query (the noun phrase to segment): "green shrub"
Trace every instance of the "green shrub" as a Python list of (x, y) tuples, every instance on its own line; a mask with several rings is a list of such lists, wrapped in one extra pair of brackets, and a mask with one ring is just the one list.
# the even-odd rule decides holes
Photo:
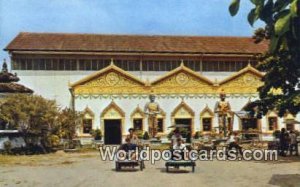
[(143, 136), (144, 141), (145, 140), (149, 140), (150, 138), (149, 134), (146, 130)]
[(96, 130), (91, 130), (91, 133), (90, 133), (94, 138), (94, 140), (102, 140), (102, 134), (101, 130), (97, 128)]
[(201, 135), (200, 131), (197, 131), (194, 136), (194, 139), (198, 139), (202, 136)]
[(11, 144), (11, 141), (7, 140), (9, 141), (5, 141), (4, 144), (4, 152), (8, 154), (12, 153), (11, 152), (12, 146)]
[(60, 140), (59, 136), (55, 135), (50, 135), (48, 138), (48, 142), (49, 142), (51, 147), (58, 147), (60, 142)]
[(144, 139), (144, 134), (142, 130), (137, 130), (135, 133), (139, 139)]

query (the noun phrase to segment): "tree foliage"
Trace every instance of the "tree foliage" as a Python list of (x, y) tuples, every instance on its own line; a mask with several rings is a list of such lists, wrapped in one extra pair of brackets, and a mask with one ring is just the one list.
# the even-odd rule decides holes
[[(297, 114), (300, 110), (300, 56), (300, 18), (299, 14), (300, 0), (250, 0), (254, 7), (251, 10), (248, 15), (248, 21), (251, 26), (258, 20), (262, 21), (266, 24), (264, 28), (257, 29), (254, 34), (254, 38), (257, 43), (266, 40), (269, 42), (269, 49), (266, 53), (259, 57), (259, 64), (257, 68), (262, 71), (267, 72), (263, 78), (264, 85), (258, 89), (259, 92), (260, 100), (253, 102), (250, 106), (258, 106), (260, 111), (264, 114), (271, 109), (277, 109), (281, 117), (287, 110), (293, 114)], [(237, 14), (240, 6), (240, 0), (233, 0), (229, 7), (230, 14), (233, 16)]]
[(53, 100), (48, 100), (40, 96), (34, 95), (18, 94), (14, 94), (5, 98), (2, 104), (0, 104), (0, 118), (8, 123), (10, 129), (18, 129), (25, 133), (31, 133), (36, 134), (42, 136), (47, 136), (56, 135), (60, 138), (63, 138), (71, 140), (75, 136), (77, 128), (80, 122), (82, 117), (81, 113), (75, 111), (69, 108), (66, 108), (62, 110), (58, 107), (57, 103)]
[(59, 133), (60, 137), (66, 139), (71, 140), (75, 137), (76, 131), (77, 128), (81, 121), (82, 117), (83, 117), (81, 113), (75, 111), (69, 108), (64, 108), (59, 114), (57, 120), (59, 129)]
[(44, 130), (53, 128), (55, 125), (56, 116), (58, 115), (58, 111), (57, 107), (56, 102), (51, 100), (47, 100), (40, 96), (34, 95), (14, 94), (7, 97), (2, 105), (0, 105), (0, 118), (6, 121), (10, 124), (10, 129), (20, 129), (24, 131), (36, 134), (40, 134)]

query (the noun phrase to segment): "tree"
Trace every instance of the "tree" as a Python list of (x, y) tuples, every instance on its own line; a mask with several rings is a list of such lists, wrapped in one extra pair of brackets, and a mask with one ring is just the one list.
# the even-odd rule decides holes
[[(269, 42), (269, 49), (266, 53), (259, 57), (259, 64), (257, 68), (262, 71), (266, 72), (262, 80), (265, 84), (258, 89), (260, 99), (250, 104), (248, 109), (255, 107), (265, 115), (269, 109), (275, 109), (279, 111), (279, 115), (282, 116), (288, 111), (296, 115), (300, 110), (300, 46), (300, 18), (299, 14), (300, 8), (300, 0), (250, 0), (254, 7), (248, 14), (248, 21), (251, 26), (258, 20), (264, 21), (266, 27), (256, 30), (253, 37), (257, 43), (266, 40)], [(240, 0), (233, 0), (229, 7), (230, 14), (233, 16), (237, 15), (240, 5)]]
[(4, 102), (0, 106), (0, 118), (5, 121), (9, 123), (9, 129), (19, 129), (25, 132), (29, 133), (40, 134), (47, 130), (47, 131), (53, 128), (55, 125), (56, 116), (58, 115), (58, 109), (55, 101), (44, 99), (43, 97), (35, 95), (17, 94), (13, 94), (5, 98)]
[(12, 94), (4, 99), (3, 103), (0, 106), (0, 119), (6, 121), (9, 125), (9, 129), (18, 129), (23, 132), (25, 137), (29, 134), (34, 134), (41, 137), (41, 142), (44, 148), (51, 147), (53, 144), (52, 140), (56, 140), (55, 141), (57, 145), (57, 139), (62, 138), (66, 139), (71, 140), (75, 137), (77, 127), (80, 122), (82, 118), (82, 114), (73, 110), (69, 108), (66, 108), (62, 110), (59, 109), (57, 104), (55, 101), (46, 99), (40, 96), (35, 95), (17, 94)]
[(57, 120), (57, 122), (59, 126), (60, 137), (66, 139), (72, 141), (76, 134), (76, 130), (81, 121), (82, 117), (82, 113), (75, 111), (69, 108), (64, 108), (59, 114)]

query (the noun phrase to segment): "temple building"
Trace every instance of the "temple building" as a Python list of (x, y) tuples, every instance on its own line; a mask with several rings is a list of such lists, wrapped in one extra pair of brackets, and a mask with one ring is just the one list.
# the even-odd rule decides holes
[[(198, 131), (208, 134), (212, 133), (218, 126), (218, 122), (214, 108), (221, 92), (226, 92), (226, 100), (231, 104), (232, 115), (228, 117), (233, 130), (252, 130), (261, 132), (265, 138), (269, 138), (275, 130), (286, 127), (285, 118), (279, 118), (276, 111), (271, 111), (261, 119), (253, 121), (234, 114), (236, 112), (243, 110), (249, 101), (257, 99), (258, 95), (257, 88), (262, 85), (261, 79), (264, 73), (254, 68), (258, 62), (257, 57), (268, 49), (267, 43), (255, 44), (252, 38), (244, 37), (173, 36), (117, 35), (82, 34), (44, 33), (19, 33), (8, 45), (5, 49), (9, 53), (11, 62), (11, 70), (19, 75), (22, 83), (34, 89), (36, 93), (50, 99), (55, 99), (62, 107), (69, 106), (78, 111), (83, 111), (85, 115), (78, 133), (80, 137), (90, 138), (90, 129), (100, 128), (104, 135), (105, 144), (119, 144), (130, 127), (144, 131), (148, 131), (147, 116), (144, 112), (144, 107), (149, 100), (149, 94), (156, 94), (156, 101), (160, 107), (160, 112), (158, 116), (158, 134), (163, 137), (169, 133), (168, 127), (175, 124), (187, 124), (192, 134)], [(289, 124), (286, 128), (293, 129), (300, 128), (294, 124)], [(285, 114), (289, 121), (297, 118), (290, 114)]]

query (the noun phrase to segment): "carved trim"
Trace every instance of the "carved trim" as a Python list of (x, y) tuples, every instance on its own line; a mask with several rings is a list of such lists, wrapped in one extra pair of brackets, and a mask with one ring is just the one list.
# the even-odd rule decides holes
[(142, 85), (145, 85), (145, 82), (137, 78), (133, 75), (122, 69), (116, 66), (113, 63), (111, 64), (105, 68), (102, 69), (96, 72), (91, 74), (80, 80), (74, 83), (70, 84), (70, 87), (73, 88), (79, 85), (83, 84), (96, 78), (103, 74), (112, 71), (110, 72), (114, 72), (114, 71), (119, 73), (132, 80), (133, 80), (138, 83)]
[(261, 78), (262, 78), (264, 74), (259, 71), (253, 67), (252, 67), (250, 63), (249, 62), (248, 66), (235, 73), (230, 76), (219, 82), (219, 85), (222, 85), (236, 78), (241, 76), (242, 75), (247, 73), (250, 72)]
[(104, 118), (105, 114), (111, 109), (116, 109), (120, 115), (121, 117), (125, 117), (125, 112), (113, 101), (102, 111), (101, 116), (101, 118)]
[(182, 102), (176, 107), (175, 108), (171, 114), (171, 117), (175, 117), (176, 119), (176, 116), (175, 116), (178, 111), (182, 108), (186, 109), (189, 113), (191, 116), (192, 117), (196, 116), (195, 115), (195, 112), (193, 111), (191, 107), (189, 107), (184, 101), (180, 101)]
[(196, 72), (192, 70), (187, 67), (182, 63), (179, 67), (174, 69), (174, 70), (171, 71), (159, 78), (151, 82), (151, 85), (154, 85), (168, 78), (169, 77), (174, 75), (180, 72), (184, 72), (189, 74), (205, 82), (210, 85), (211, 85), (215, 84), (207, 78)]

